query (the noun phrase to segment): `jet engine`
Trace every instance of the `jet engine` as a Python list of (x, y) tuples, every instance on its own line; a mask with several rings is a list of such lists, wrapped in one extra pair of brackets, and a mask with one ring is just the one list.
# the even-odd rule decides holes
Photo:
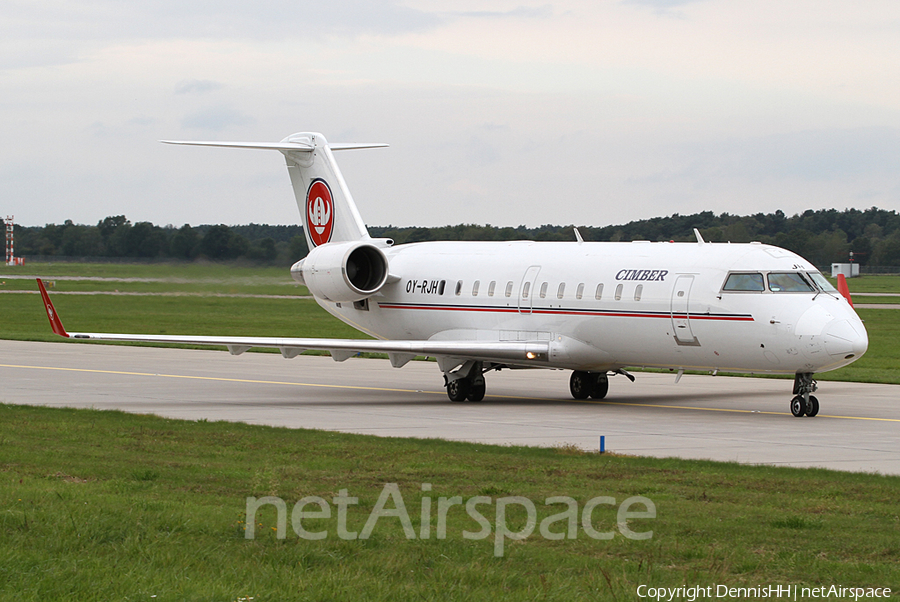
[(353, 242), (330, 243), (313, 248), (306, 257), (292, 266), (291, 273), (295, 280), (306, 285), (313, 295), (334, 302), (354, 302), (367, 298), (378, 292), (386, 282), (389, 273), (387, 257), (379, 248), (366, 241), (351, 241)]

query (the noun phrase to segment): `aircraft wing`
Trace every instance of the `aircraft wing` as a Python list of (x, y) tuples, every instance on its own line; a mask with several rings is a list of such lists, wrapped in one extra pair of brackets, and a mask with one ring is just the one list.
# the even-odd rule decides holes
[(401, 367), (418, 355), (434, 357), (442, 356), (521, 364), (527, 364), (547, 360), (549, 353), (549, 342), (541, 341), (524, 342), (518, 341), (432, 340), (378, 340), (224, 336), (169, 335), (100, 333), (70, 333), (65, 330), (41, 279), (36, 279), (53, 332), (63, 337), (79, 340), (120, 341), (226, 346), (232, 354), (237, 355), (253, 347), (278, 348), (284, 357), (292, 358), (307, 350), (327, 350), (336, 361), (343, 361), (360, 352), (387, 353), (394, 367)]

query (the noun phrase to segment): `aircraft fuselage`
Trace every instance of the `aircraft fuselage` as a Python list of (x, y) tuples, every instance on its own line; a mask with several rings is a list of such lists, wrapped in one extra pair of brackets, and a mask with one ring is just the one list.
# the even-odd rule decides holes
[[(800, 256), (780, 248), (762, 244), (682, 243), (583, 243), (517, 241), (511, 242), (424, 242), (385, 248), (392, 279), (365, 304), (337, 303), (317, 299), (326, 310), (352, 326), (382, 339), (421, 339), (551, 341), (551, 350), (544, 366), (585, 371), (602, 371), (631, 366), (771, 373), (807, 373), (831, 370), (850, 363), (867, 349), (867, 334), (858, 316), (846, 300), (834, 291), (808, 290), (790, 292), (768, 284), (769, 274), (804, 274), (807, 281), (819, 271)], [(759, 275), (764, 290), (723, 290), (729, 274)]]

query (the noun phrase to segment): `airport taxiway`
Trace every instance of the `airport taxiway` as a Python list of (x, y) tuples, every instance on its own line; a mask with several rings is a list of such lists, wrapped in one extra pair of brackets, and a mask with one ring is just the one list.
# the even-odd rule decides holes
[(310, 428), (388, 436), (434, 438), (506, 445), (556, 446), (570, 445), (597, 450), (600, 436), (605, 436), (607, 451), (625, 454), (730, 461), (736, 462), (900, 474), (900, 385), (820, 382), (820, 416), (795, 418), (789, 414), (790, 380), (685, 375), (677, 385), (673, 374), (638, 374), (635, 384), (620, 376), (611, 379), (608, 399), (578, 402), (568, 396), (568, 371), (526, 370), (487, 373), (488, 396), (481, 403), (448, 402), (437, 366), (431, 362), (412, 362), (399, 371), (383, 360), (352, 359), (339, 364), (327, 357), (302, 356), (288, 361), (275, 354), (247, 353), (235, 358), (225, 352), (85, 344), (0, 341), (0, 403), (115, 409), (183, 419), (225, 420), (297, 428)]

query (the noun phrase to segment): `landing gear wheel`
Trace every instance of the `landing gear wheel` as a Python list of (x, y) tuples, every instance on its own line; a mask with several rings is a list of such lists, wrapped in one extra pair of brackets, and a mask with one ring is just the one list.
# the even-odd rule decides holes
[(573, 371), (569, 383), (571, 396), (576, 399), (587, 399), (590, 395), (594, 381), (593, 377), (590, 373), (582, 371)]
[(484, 399), (486, 390), (486, 386), (483, 381), (480, 383), (471, 385), (470, 389), (467, 396), (467, 399), (472, 402), (479, 402)]
[(469, 394), (470, 388), (470, 384), (468, 380), (464, 378), (458, 378), (447, 383), (447, 393), (451, 402), (461, 402), (466, 400)]
[(606, 374), (596, 374), (594, 383), (589, 396), (594, 399), (602, 399), (606, 397), (609, 389), (609, 381)]
[(805, 416), (813, 417), (817, 415), (819, 411), (819, 403), (816, 397), (811, 394), (817, 390), (817, 384), (813, 377), (813, 373), (797, 373), (795, 376), (793, 392), (795, 396), (791, 402), (791, 411), (794, 417), (800, 417)]
[(819, 411), (819, 402), (815, 396), (809, 395), (809, 401), (805, 407), (805, 414), (809, 417), (813, 417), (817, 415)]

